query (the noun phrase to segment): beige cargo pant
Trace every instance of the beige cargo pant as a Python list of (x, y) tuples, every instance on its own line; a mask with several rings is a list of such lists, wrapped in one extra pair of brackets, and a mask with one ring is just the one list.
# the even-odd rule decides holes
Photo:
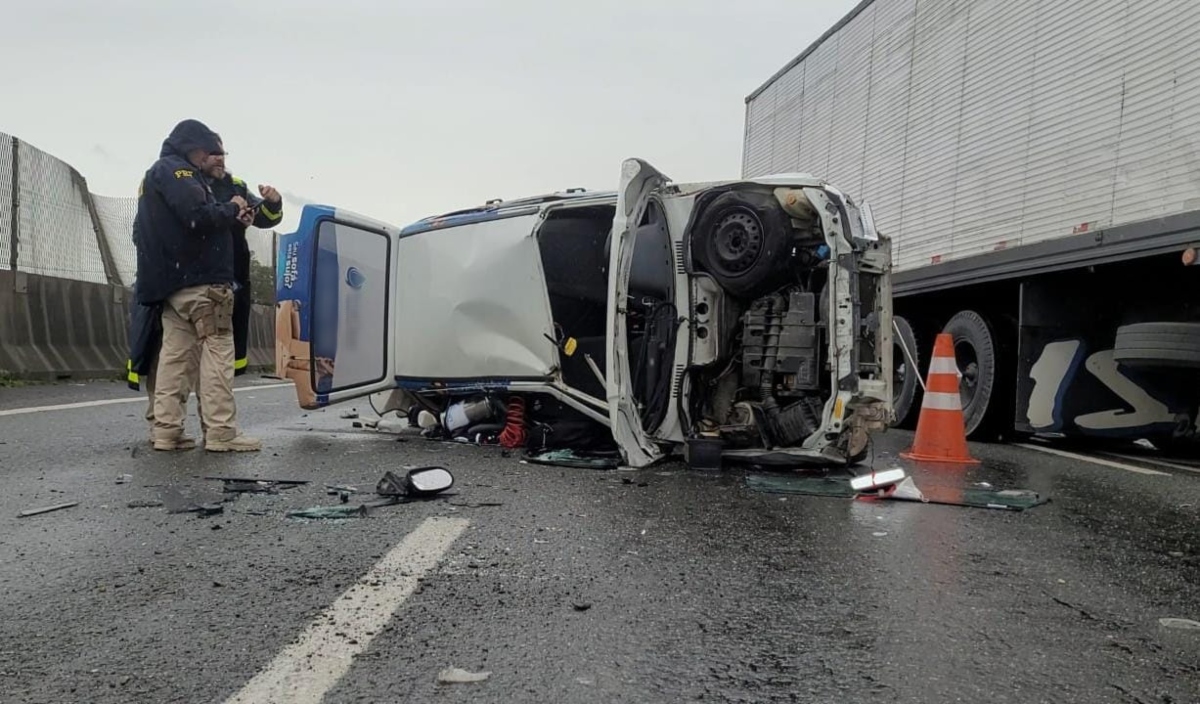
[(232, 321), (234, 298), (231, 286), (205, 286), (182, 288), (165, 302), (162, 316), (163, 338), (155, 375), (153, 440), (175, 441), (182, 437), (187, 397), (195, 382), (199, 408), (206, 439), (229, 442), (237, 436), (236, 409), (233, 392), (234, 368), (234, 339)]
[[(197, 394), (197, 411), (201, 421), (201, 431), (205, 429), (202, 413), (202, 401), (199, 395), (199, 351), (197, 347), (193, 351), (193, 357), (190, 363), (188, 383), (180, 399), (181, 407), (186, 417), (187, 413), (187, 405), (190, 393), (194, 390)], [(155, 416), (155, 405), (157, 366), (157, 357), (150, 367), (148, 373), (143, 378), (147, 395), (147, 408), (145, 414), (145, 418), (151, 429), (152, 439)]]

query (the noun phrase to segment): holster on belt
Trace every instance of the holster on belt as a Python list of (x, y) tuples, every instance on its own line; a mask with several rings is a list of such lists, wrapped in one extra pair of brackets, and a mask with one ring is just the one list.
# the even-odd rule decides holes
[(203, 339), (211, 335), (227, 333), (231, 332), (233, 327), (234, 295), (231, 288), (224, 286), (212, 286), (204, 293), (211, 303), (197, 306), (195, 323), (198, 336)]

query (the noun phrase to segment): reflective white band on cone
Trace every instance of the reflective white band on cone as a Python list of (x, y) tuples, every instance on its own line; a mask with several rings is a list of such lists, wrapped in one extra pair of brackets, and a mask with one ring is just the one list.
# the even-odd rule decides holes
[(931, 360), (929, 374), (952, 374), (959, 377), (959, 370), (954, 359), (947, 357), (935, 357)]
[(926, 409), (948, 411), (958, 411), (962, 410), (961, 401), (961, 396), (957, 393), (935, 392), (929, 392), (924, 395), (922, 407)]

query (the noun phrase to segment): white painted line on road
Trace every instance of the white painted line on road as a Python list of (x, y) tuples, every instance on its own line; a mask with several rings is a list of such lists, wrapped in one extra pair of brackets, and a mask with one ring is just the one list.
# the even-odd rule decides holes
[(1015, 446), (1062, 457), (1090, 463), (1102, 466), (1119, 469), (1139, 474), (1157, 476), (1173, 476), (1168, 473), (1124, 463), (1117, 462), (1100, 458), (1056, 449), (1032, 444), (1017, 443)]
[(315, 620), (295, 642), (281, 652), (239, 692), (227, 700), (225, 704), (261, 704), (285, 702), (292, 704), (319, 704), (325, 695), (349, 669), (355, 657), (365, 650), (402, 604), (416, 589), (420, 577), (432, 570), (469, 524), (468, 520), (453, 518), (428, 518), (389, 552)]
[[(94, 407), (130, 403), (146, 403), (145, 395), (128, 398), (99, 400), (74, 403), (0, 410), (0, 417), (46, 412)], [(235, 393), (249, 391), (274, 389), (288, 387), (293, 387), (292, 382), (279, 384), (262, 385), (234, 388)]]
[(1158, 466), (1200, 474), (1200, 467), (1184, 465), (1155, 458), (1142, 457), (1117, 453), (1104, 453), (1109, 456), (1127, 460), (1144, 462)]

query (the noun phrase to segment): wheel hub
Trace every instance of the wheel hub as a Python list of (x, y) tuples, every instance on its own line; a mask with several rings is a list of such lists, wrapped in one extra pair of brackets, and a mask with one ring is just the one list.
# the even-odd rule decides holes
[(975, 349), (969, 343), (961, 342), (955, 346), (956, 364), (960, 371), (960, 396), (964, 410), (969, 406), (976, 394), (979, 381), (979, 370), (978, 361)]
[(736, 211), (727, 215), (718, 222), (713, 239), (717, 263), (729, 273), (741, 273), (752, 267), (761, 255), (763, 246), (763, 234), (761, 225), (757, 218), (745, 211)]

